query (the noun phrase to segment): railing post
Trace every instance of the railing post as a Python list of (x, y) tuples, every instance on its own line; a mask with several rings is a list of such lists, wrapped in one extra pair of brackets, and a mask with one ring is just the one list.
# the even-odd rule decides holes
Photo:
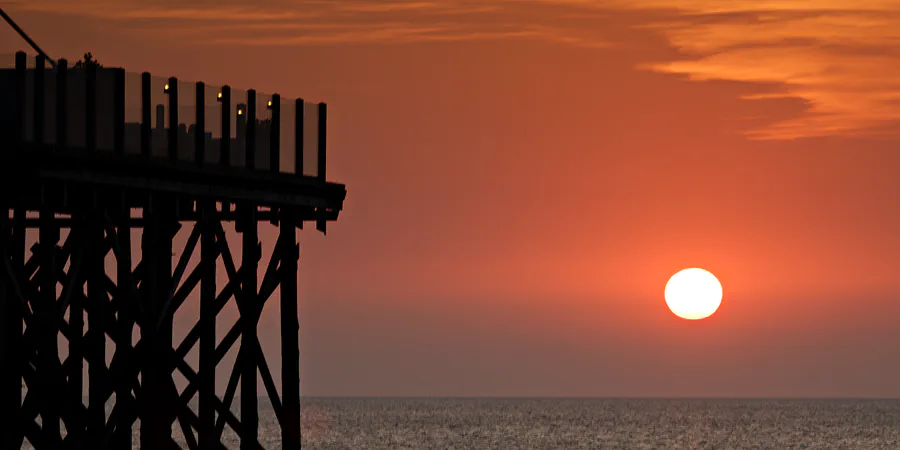
[[(318, 103), (318, 126), (317, 159), (318, 165), (317, 176), (320, 181), (325, 182), (326, 178), (327, 130), (327, 105), (324, 103)], [(316, 221), (316, 229), (324, 234), (327, 229), (327, 222), (324, 216), (325, 211), (317, 209), (319, 216)]]
[(246, 131), (245, 154), (245, 168), (253, 170), (256, 166), (256, 127), (257, 111), (256, 104), (257, 100), (256, 91), (252, 89), (247, 91), (247, 110)]
[(141, 78), (142, 82), (141, 93), (141, 155), (145, 157), (151, 156), (151, 139), (152, 125), (151, 121), (152, 101), (151, 78), (151, 74), (147, 72), (143, 72)]
[(66, 59), (60, 59), (57, 64), (56, 95), (56, 149), (63, 150), (67, 147), (68, 139), (68, 82), (68, 64)]
[(170, 77), (168, 81), (166, 92), (168, 93), (169, 125), (168, 132), (168, 159), (173, 161), (178, 159), (178, 133), (179, 129), (178, 102), (178, 80), (174, 77)]
[(230, 166), (231, 162), (230, 154), (231, 148), (231, 111), (230, 107), (231, 103), (231, 90), (229, 86), (224, 85), (218, 98), (221, 104), (221, 124), (220, 157), (220, 164), (224, 166)]
[(119, 155), (124, 155), (125, 149), (125, 69), (113, 69), (114, 82), (113, 91), (113, 148), (115, 153)]
[(196, 165), (203, 165), (205, 162), (205, 146), (206, 142), (205, 135), (205, 84), (202, 82), (196, 82), (195, 109), (196, 114), (195, 119), (195, 152), (194, 157)]
[(96, 64), (85, 64), (85, 134), (85, 150), (92, 151), (96, 150), (97, 138), (97, 119), (96, 96)]
[(27, 77), (27, 55), (23, 52), (16, 52), (16, 112), (13, 125), (15, 129), (13, 138), (14, 140), (14, 151), (20, 151), (23, 145), (27, 140), (26, 129), (27, 117), (26, 119), (27, 109), (26, 81)]
[(276, 173), (280, 172), (280, 139), (281, 111), (280, 107), (281, 100), (279, 94), (273, 94), (269, 108), (271, 112), (270, 143), (270, 170)]
[(42, 55), (38, 55), (34, 58), (36, 63), (35, 68), (33, 84), (33, 134), (32, 138), (34, 143), (38, 145), (44, 144), (45, 107), (45, 59)]

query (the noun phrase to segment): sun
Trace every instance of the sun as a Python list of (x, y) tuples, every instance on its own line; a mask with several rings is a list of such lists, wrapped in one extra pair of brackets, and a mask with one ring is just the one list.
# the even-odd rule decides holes
[(723, 294), (722, 286), (717, 278), (710, 272), (700, 268), (687, 268), (678, 272), (671, 277), (666, 285), (664, 294), (667, 305), (674, 314), (684, 319), (695, 320), (707, 318), (717, 311), (721, 303)]

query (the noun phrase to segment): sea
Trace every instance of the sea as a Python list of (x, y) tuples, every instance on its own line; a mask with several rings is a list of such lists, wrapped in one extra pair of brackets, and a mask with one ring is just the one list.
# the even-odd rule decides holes
[[(475, 399), (377, 398), (305, 398), (301, 405), (302, 449), (885, 449), (900, 449), (900, 400), (773, 400), (741, 399)], [(271, 407), (263, 406), (260, 413), (260, 441), (266, 449), (280, 449), (280, 429)], [(237, 436), (227, 428), (223, 440), (227, 448), (240, 448)], [(182, 448), (188, 449), (177, 424), (173, 433)]]

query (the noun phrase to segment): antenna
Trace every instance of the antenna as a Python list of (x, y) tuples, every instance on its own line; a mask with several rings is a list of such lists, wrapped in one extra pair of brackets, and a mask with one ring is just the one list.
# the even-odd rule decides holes
[(28, 36), (12, 19), (1, 7), (0, 10), (0, 16), (33, 48), (39, 55), (43, 56), (46, 61), (54, 68), (56, 68), (56, 62), (51, 58)]

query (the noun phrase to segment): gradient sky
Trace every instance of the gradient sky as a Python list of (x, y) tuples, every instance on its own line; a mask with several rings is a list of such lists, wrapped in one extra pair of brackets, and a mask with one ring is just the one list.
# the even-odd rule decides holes
[[(78, 58), (88, 50), (104, 65), (329, 102), (329, 179), (348, 184), (345, 210), (326, 238), (307, 229), (301, 233), (301, 382), (304, 395), (900, 397), (900, 128), (900, 4), (894, 0), (602, 0), (360, 1), (271, 0), (249, 8), (246, 1), (29, 0), (2, 4), (52, 57)], [(694, 265), (713, 271), (724, 284), (724, 301), (716, 316), (701, 322), (682, 321), (668, 311), (662, 293), (669, 275)], [(277, 303), (268, 306), (260, 327), (265, 351), (277, 356)], [(10, 29), (1, 28), (0, 54), (27, 47)], [(275, 233), (266, 226), (261, 233), (268, 248)]]

